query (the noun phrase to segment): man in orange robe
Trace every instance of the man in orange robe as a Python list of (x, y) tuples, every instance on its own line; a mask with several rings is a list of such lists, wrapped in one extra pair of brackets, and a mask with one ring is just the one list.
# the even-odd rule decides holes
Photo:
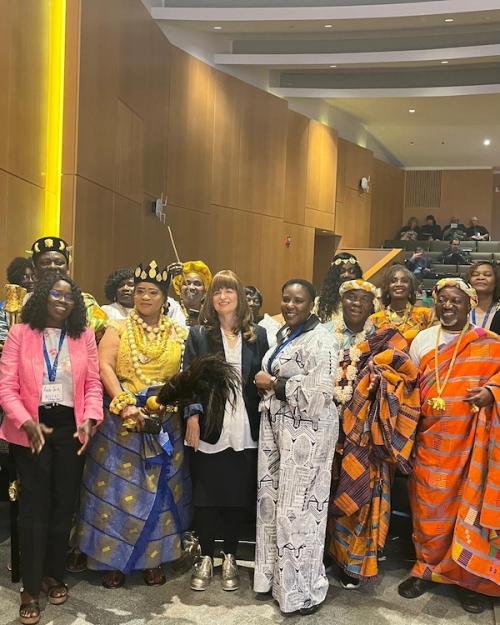
[(411, 577), (399, 585), (399, 594), (407, 598), (415, 598), (427, 591), (433, 583), (456, 584), (462, 608), (477, 614), (484, 610), (484, 596), (500, 597), (500, 341), (498, 335), (468, 324), (469, 310), (478, 303), (475, 291), (460, 278), (446, 278), (438, 282), (433, 292), (439, 324), (421, 332), (413, 342), (409, 355), (419, 367), (422, 413), (417, 435), (414, 471), (410, 481), (410, 498), (413, 515), (414, 536), (417, 558)]

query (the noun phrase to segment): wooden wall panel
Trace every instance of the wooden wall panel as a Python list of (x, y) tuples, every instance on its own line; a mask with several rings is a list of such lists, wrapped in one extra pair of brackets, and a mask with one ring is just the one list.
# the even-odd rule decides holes
[(373, 153), (369, 150), (350, 142), (345, 142), (346, 151), (345, 154), (345, 187), (351, 189), (359, 189), (359, 184), (362, 177), (373, 177)]
[(306, 208), (327, 213), (334, 215), (335, 206), (337, 171), (337, 137), (334, 130), (318, 122), (311, 120), (309, 126), (308, 159), (306, 197)]
[(9, 124), (9, 111), (10, 99), (9, 95), (11, 86), (11, 72), (10, 74), (12, 44), (11, 39), (11, 24), (9, 8), (11, 4), (8, 0), (0, 0), (0, 93), (2, 93), (0, 100), (0, 169), (8, 170), (8, 160), (10, 131)]
[(168, 158), (167, 191), (169, 203), (176, 206), (206, 211), (209, 201), (209, 187), (210, 183), (213, 122), (213, 103), (214, 69), (176, 48), (172, 48), (172, 61), (168, 137)]
[(119, 0), (87, 0), (82, 4), (81, 29), (80, 79), (78, 122), (78, 174), (109, 189), (113, 189), (115, 182), (115, 159), (117, 139), (117, 132), (119, 64), (119, 27), (121, 13)]
[(244, 100), (241, 128), (242, 132), (240, 158), (239, 190), (240, 208), (251, 211), (281, 217), (283, 216), (286, 160), (287, 106), (285, 101), (249, 85), (241, 83)]
[(241, 129), (243, 100), (244, 92), (241, 81), (221, 72), (216, 72), (215, 80), (213, 146), (211, 193), (210, 198), (211, 203), (217, 205), (236, 208), (240, 207), (240, 193), (239, 180), (241, 168), (240, 160), (242, 133)]
[(285, 196), (284, 215), (287, 222), (301, 224), (305, 224), (306, 184), (306, 178), (303, 173), (307, 171), (308, 158), (309, 132), (310, 119), (295, 112), (287, 110), (287, 139)]
[(335, 223), (335, 233), (342, 236), (340, 244), (342, 248), (349, 247), (368, 247), (370, 236), (371, 198), (370, 194), (364, 194), (355, 189), (345, 188), (345, 201), (337, 204)]
[(383, 246), (383, 241), (392, 238), (400, 228), (404, 207), (404, 171), (399, 168), (374, 158), (374, 163), (372, 183), (372, 197), (370, 227), (370, 246), (375, 247)]
[(119, 194), (133, 201), (141, 203), (143, 198), (144, 182), (143, 126), (143, 121), (135, 112), (119, 100), (118, 102), (117, 130), (116, 137), (117, 142), (116, 151), (116, 165), (115, 169), (116, 179), (114, 187)]

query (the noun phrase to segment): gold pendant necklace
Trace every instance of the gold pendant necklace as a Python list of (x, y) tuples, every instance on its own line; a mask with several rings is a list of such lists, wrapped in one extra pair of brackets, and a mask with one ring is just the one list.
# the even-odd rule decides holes
[(437, 391), (437, 396), (426, 400), (433, 410), (444, 412), (446, 405), (445, 400), (441, 397), (446, 387), (456, 360), (460, 346), (461, 340), (465, 333), (469, 329), (469, 325), (467, 322), (459, 335), (445, 378), (442, 384), (440, 380), (439, 373), (438, 353), (439, 349), (442, 326), (439, 324), (434, 355), (435, 382)]

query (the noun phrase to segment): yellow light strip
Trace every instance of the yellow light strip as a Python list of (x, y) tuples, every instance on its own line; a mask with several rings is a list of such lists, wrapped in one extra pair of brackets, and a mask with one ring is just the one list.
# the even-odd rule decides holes
[(46, 152), (46, 177), (45, 200), (42, 235), (49, 235), (58, 236), (60, 232), (62, 156), (64, 96), (64, 80), (66, 0), (49, 0), (50, 4), (49, 15), (49, 44), (48, 77), (47, 137)]

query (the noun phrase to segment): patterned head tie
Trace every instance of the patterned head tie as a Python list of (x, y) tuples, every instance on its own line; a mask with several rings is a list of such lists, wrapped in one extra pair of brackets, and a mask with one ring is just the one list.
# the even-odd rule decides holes
[(437, 302), (438, 294), (443, 288), (450, 287), (454, 287), (459, 289), (468, 295), (470, 302), (471, 308), (475, 308), (478, 304), (478, 297), (475, 289), (461, 278), (456, 278), (450, 277), (448, 278), (442, 278), (437, 282), (432, 291), (432, 295), (434, 302)]
[(69, 264), (71, 248), (63, 239), (53, 236), (55, 237), (43, 237), (36, 240), (32, 245), (28, 253), (32, 256), (34, 263), (41, 254), (47, 252), (57, 252), (63, 255)]
[(331, 266), (337, 266), (345, 264), (350, 264), (354, 265), (358, 263), (357, 259), (353, 256), (346, 258), (337, 258), (336, 260), (332, 261)]
[(168, 288), (169, 282), (169, 275), (166, 268), (160, 269), (156, 261), (152, 260), (146, 267), (140, 264), (134, 269), (134, 283), (147, 282), (152, 283), (163, 288)]
[(380, 297), (380, 290), (376, 286), (369, 282), (361, 279), (356, 279), (354, 280), (350, 280), (342, 283), (339, 289), (340, 296), (349, 291), (354, 290), (363, 290), (371, 294), (376, 298)]
[(190, 273), (195, 273), (199, 275), (202, 280), (205, 290), (207, 291), (212, 281), (212, 274), (208, 266), (201, 260), (189, 261), (183, 263), (183, 270), (182, 274), (175, 276), (172, 281), (173, 287), (177, 296), (180, 296), (185, 276)]

